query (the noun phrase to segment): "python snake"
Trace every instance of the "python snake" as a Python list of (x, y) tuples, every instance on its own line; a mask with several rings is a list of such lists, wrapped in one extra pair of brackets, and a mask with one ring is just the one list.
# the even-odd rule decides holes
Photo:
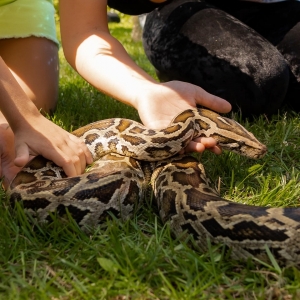
[(222, 148), (252, 158), (261, 158), (267, 150), (253, 135), (236, 122), (205, 109), (185, 111), (176, 117), (165, 130), (151, 130), (134, 121), (117, 118), (99, 121), (85, 126), (72, 133), (83, 139), (93, 155), (94, 163), (88, 171), (80, 176), (68, 178), (60, 167), (40, 156), (33, 159), (14, 179), (7, 192), (12, 203), (21, 202), (25, 210), (40, 222), (51, 222), (53, 212), (62, 217), (69, 213), (82, 229), (87, 231), (103, 221), (112, 214), (123, 219), (129, 218), (134, 212), (143, 198), (150, 182), (162, 222), (169, 222), (173, 235), (182, 238), (192, 235), (198, 248), (202, 251), (208, 251), (208, 239), (214, 244), (222, 244), (231, 249), (232, 258), (243, 259), (253, 256), (262, 260), (267, 260), (266, 245), (282, 265), (300, 265), (300, 210), (295, 208), (276, 208), (251, 206), (231, 202), (220, 197), (216, 191), (210, 186), (202, 165), (192, 156), (181, 156), (177, 153), (196, 137), (213, 137)]

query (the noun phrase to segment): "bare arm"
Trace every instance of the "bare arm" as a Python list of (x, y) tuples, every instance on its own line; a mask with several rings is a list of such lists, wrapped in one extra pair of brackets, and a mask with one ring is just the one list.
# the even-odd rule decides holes
[(41, 115), (33, 103), (26, 95), (13, 76), (1, 57), (0, 58), (0, 109), (3, 114), (10, 125), (15, 135), (15, 149), (16, 153), (15, 164), (21, 167), (27, 163), (30, 155), (42, 155), (47, 158), (54, 161), (58, 165), (64, 168), (67, 175), (72, 176), (82, 173), (86, 165), (86, 162), (91, 163), (92, 159), (88, 149), (81, 141), (59, 127)]
[[(228, 112), (231, 108), (230, 104), (224, 100), (208, 93), (199, 87), (187, 83), (175, 81), (164, 83), (158, 83), (134, 63), (120, 43), (110, 35), (107, 24), (107, 0), (60, 0), (60, 11), (62, 39), (64, 52), (67, 60), (79, 74), (99, 90), (137, 109), (143, 123), (147, 126), (153, 128), (161, 128), (167, 126), (174, 116), (185, 109), (194, 108), (197, 103), (219, 112)], [(195, 143), (190, 144), (190, 150), (203, 151), (204, 147), (214, 147), (214, 141), (210, 140), (209, 144)]]

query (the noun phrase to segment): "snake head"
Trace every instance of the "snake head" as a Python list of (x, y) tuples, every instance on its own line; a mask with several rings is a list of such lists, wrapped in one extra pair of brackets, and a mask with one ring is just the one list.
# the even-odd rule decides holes
[(217, 142), (217, 143), (222, 149), (231, 151), (243, 156), (251, 158), (256, 159), (263, 157), (267, 151), (267, 147), (258, 140), (252, 133), (245, 129), (242, 125), (235, 121), (231, 119), (222, 116), (212, 111), (204, 109), (198, 109), (199, 117), (195, 122), (199, 124), (200, 130), (200, 136), (213, 137)]
[(267, 152), (267, 148), (264, 144), (260, 143), (257, 139), (255, 142), (253, 140), (249, 141), (249, 140), (245, 141), (245, 139), (240, 139), (242, 140), (235, 141), (231, 141), (219, 142), (217, 143), (222, 149), (231, 151), (240, 155), (245, 156), (249, 158), (256, 159), (262, 158), (266, 153)]

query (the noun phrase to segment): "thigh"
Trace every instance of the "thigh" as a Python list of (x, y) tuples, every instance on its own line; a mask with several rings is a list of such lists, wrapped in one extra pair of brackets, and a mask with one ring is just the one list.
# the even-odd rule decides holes
[(288, 86), (289, 76), (287, 64), (276, 48), (255, 31), (224, 11), (211, 6), (204, 2), (183, 0), (175, 0), (174, 2), (148, 15), (144, 30), (143, 40), (146, 54), (157, 70), (161, 80), (180, 80), (189, 82), (200, 86), (209, 92), (224, 98), (230, 102), (235, 110), (241, 110), (244, 115), (265, 113), (270, 114), (277, 111), (283, 100)]
[(0, 54), (15, 77), (26, 93), (39, 109), (41, 109), (48, 113), (54, 110), (56, 105), (58, 94), (58, 48), (56, 44), (48, 39), (31, 36), (32, 37), (23, 38), (1, 39), (0, 42)]
[(295, 26), (288, 32), (277, 46), (278, 50), (281, 52), (285, 59), (288, 63), (290, 68), (290, 82), (285, 102), (287, 104), (294, 110), (300, 111), (300, 38), (299, 40), (300, 32), (300, 22)]
[(287, 1), (269, 4), (265, 4), (243, 1), (239, 1), (233, 0), (229, 1), (217, 0), (207, 0), (211, 3), (217, 6), (223, 10), (229, 13), (246, 24), (260, 34), (276, 47), (283, 56), (289, 66), (290, 77), (288, 89), (283, 102), (293, 109), (300, 111), (300, 42), (299, 38), (300, 32), (300, 1)]
[(276, 46), (284, 37), (300, 20), (300, 1), (287, 1), (272, 3), (259, 3), (247, 1), (233, 0), (206, 0), (211, 4), (212, 4), (233, 16), (245, 24), (253, 29), (269, 41)]

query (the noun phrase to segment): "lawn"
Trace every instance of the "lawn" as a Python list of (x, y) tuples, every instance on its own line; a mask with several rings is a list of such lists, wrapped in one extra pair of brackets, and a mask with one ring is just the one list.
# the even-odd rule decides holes
[[(89, 235), (82, 233), (72, 221), (67, 223), (57, 220), (50, 226), (33, 228), (21, 209), (11, 210), (3, 190), (1, 194), (0, 225), (0, 299), (49, 299), (53, 300), (84, 299), (211, 299), (300, 299), (300, 271), (294, 268), (280, 268), (274, 261), (264, 264), (260, 264), (253, 260), (241, 262), (232, 260), (223, 253), (222, 246), (212, 248), (206, 253), (199, 253), (189, 248), (185, 242), (173, 239), (167, 224), (163, 225), (150, 201), (145, 203), (132, 219), (124, 223), (116, 219), (110, 220), (96, 229)], [(263, 116), (250, 122), (241, 120), (238, 114), (230, 116), (238, 120), (268, 146), (268, 154), (261, 160), (253, 161), (225, 152), (220, 156), (204, 153), (201, 159), (212, 182), (219, 190), (223, 197), (242, 203), (269, 206), (299, 206), (300, 196), (300, 151), (300, 116), (290, 111), (283, 111), (269, 119)], [(52, 120), (67, 130), (71, 131), (85, 124), (101, 119), (116, 117), (123, 117), (138, 120), (136, 111), (100, 93), (80, 78), (68, 65), (61, 54), (60, 91), (58, 108)], [(134, 60), (151, 75), (155, 76), (154, 71), (144, 54), (141, 43), (131, 42), (131, 19), (122, 15), (122, 23), (110, 25), (111, 32), (122, 42)]]

